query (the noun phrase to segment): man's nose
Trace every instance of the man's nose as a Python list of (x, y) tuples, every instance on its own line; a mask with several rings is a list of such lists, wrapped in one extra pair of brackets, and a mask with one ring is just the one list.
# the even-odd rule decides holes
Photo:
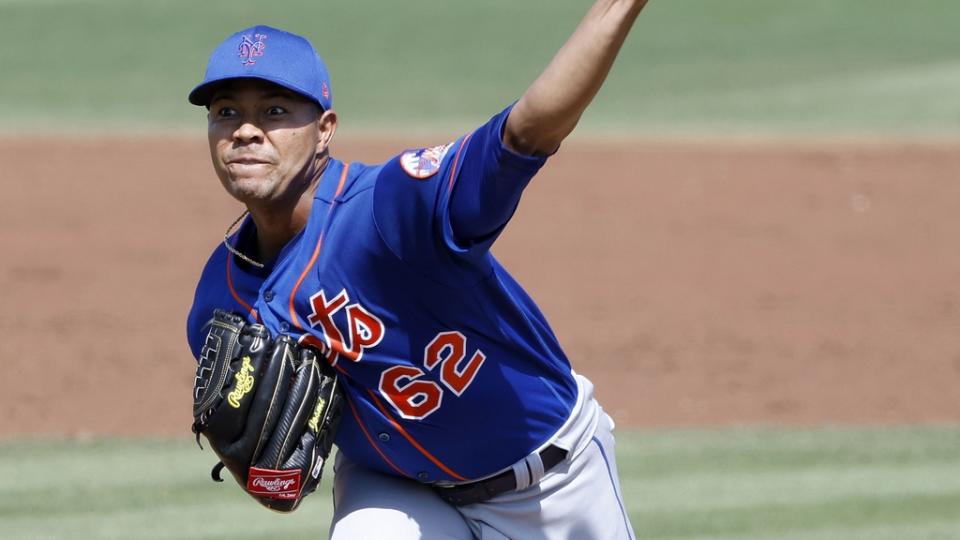
[(247, 121), (242, 123), (233, 134), (236, 141), (245, 143), (260, 142), (263, 140), (263, 132), (258, 126), (251, 122)]

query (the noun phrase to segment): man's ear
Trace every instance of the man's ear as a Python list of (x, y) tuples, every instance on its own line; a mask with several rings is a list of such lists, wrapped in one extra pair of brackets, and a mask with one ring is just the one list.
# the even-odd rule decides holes
[(318, 132), (317, 155), (326, 152), (333, 137), (336, 131), (338, 123), (338, 119), (334, 110), (326, 110), (318, 118), (316, 124)]

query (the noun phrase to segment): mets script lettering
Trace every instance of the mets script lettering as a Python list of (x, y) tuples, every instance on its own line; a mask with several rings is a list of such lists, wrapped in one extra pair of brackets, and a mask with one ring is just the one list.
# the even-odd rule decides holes
[[(322, 349), (331, 365), (336, 365), (340, 358), (344, 357), (354, 362), (359, 362), (362, 358), (364, 350), (376, 346), (382, 340), (384, 333), (384, 323), (358, 303), (349, 304), (349, 294), (344, 290), (331, 300), (327, 299), (325, 291), (321, 290), (310, 298), (312, 313), (306, 318), (313, 328), (319, 328), (323, 331), (326, 347)], [(342, 309), (346, 310), (348, 326), (348, 340), (333, 321), (333, 316)]]

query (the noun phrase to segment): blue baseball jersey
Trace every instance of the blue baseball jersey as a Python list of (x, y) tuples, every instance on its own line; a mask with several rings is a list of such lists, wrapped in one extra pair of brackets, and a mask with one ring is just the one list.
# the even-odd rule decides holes
[[(214, 251), (202, 273), (188, 320), (188, 341), (197, 358), (214, 308), (231, 309), (265, 325), (274, 335), (285, 333), (319, 349), (340, 374), (348, 400), (335, 444), (351, 460), (372, 469), (425, 482), (473, 480), (508, 467), (542, 445), (565, 423), (577, 399), (577, 387), (568, 361), (541, 312), (527, 294), (488, 251), (512, 213), (516, 200), (488, 210), (493, 220), (465, 221), (454, 228), (451, 199), (458, 185), (464, 186), (459, 206), (469, 207), (475, 197), (467, 186), (497, 191), (497, 186), (522, 189), (544, 163), (545, 158), (522, 156), (505, 148), (500, 138), (510, 107), (483, 126), (448, 145), (405, 152), (379, 165), (349, 164), (331, 159), (318, 185), (307, 225), (264, 270), (257, 271), (240, 262), (221, 245)], [(249, 218), (230, 241), (237, 242), (256, 233)]]

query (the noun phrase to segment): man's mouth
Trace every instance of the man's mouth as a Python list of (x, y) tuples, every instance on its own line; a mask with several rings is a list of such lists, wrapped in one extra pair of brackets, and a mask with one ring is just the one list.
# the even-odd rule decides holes
[(269, 164), (271, 161), (253, 156), (240, 156), (238, 157), (231, 158), (226, 161), (227, 165), (228, 164), (250, 165), (265, 164)]

